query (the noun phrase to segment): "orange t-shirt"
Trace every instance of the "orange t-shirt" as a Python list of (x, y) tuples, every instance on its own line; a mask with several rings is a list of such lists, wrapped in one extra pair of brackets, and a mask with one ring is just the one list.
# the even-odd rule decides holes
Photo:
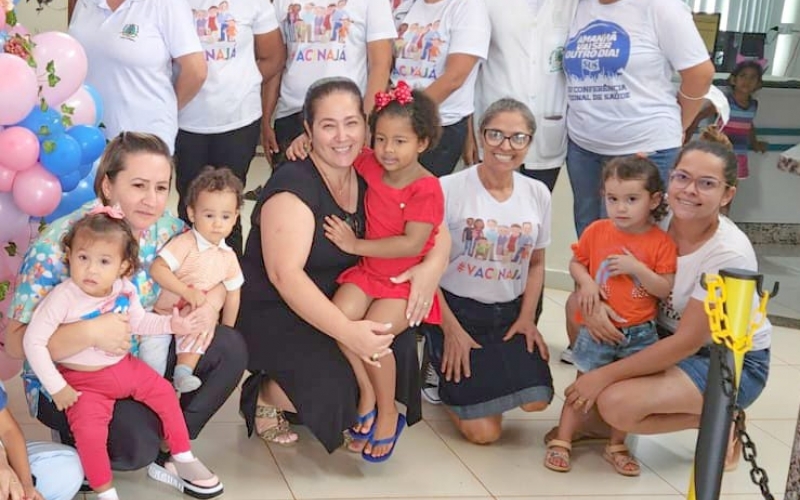
[[(602, 219), (596, 221), (586, 228), (578, 242), (572, 245), (573, 253), (577, 261), (585, 266), (608, 298), (605, 302), (627, 321), (614, 324), (619, 327), (633, 326), (656, 318), (658, 299), (647, 292), (638, 280), (629, 275), (609, 276), (606, 260), (609, 256), (624, 254), (625, 248), (647, 267), (658, 274), (674, 274), (677, 266), (677, 247), (670, 237), (662, 230), (654, 225), (648, 232), (636, 234), (626, 233), (616, 228), (610, 219)], [(578, 321), (583, 322), (579, 311), (577, 317)]]

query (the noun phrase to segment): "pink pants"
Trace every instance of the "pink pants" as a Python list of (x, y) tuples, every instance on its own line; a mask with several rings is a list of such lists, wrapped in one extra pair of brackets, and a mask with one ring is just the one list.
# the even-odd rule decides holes
[(112, 482), (111, 466), (107, 450), (108, 431), (115, 402), (121, 399), (131, 398), (145, 404), (157, 414), (162, 422), (163, 436), (173, 454), (189, 451), (190, 445), (188, 432), (181, 408), (172, 385), (141, 360), (129, 355), (117, 363), (97, 371), (89, 372), (71, 370), (61, 367), (60, 371), (69, 385), (81, 393), (76, 403), (66, 410), (66, 416), (75, 439), (78, 453), (90, 486), (96, 488)]

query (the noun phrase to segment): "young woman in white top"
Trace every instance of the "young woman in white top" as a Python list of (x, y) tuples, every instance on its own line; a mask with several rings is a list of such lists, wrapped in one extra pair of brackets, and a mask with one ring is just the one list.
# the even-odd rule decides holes
[[(179, 130), (176, 143), (176, 185), (179, 196), (179, 216), (188, 223), (185, 200), (189, 185), (206, 165), (230, 168), (244, 184), (259, 141), (263, 111), (262, 92), (267, 82), (282, 70), (285, 60), (285, 48), (280, 33), (273, 5), (267, 0), (187, 0), (193, 12), (195, 30), (202, 44), (209, 75), (197, 96), (179, 112)], [(242, 252), (242, 235), (241, 224), (238, 220), (227, 242), (239, 256)]]
[(394, 11), (395, 23), (398, 29), (398, 37), (394, 44), (394, 64), (391, 75), (394, 85), (400, 80), (406, 80), (412, 87), (424, 89), (426, 94), (438, 103), (443, 132), (438, 145), (420, 157), (420, 162), (430, 171), (439, 177), (453, 171), (461, 155), (467, 136), (469, 118), (474, 111), (475, 86), (479, 65), (487, 56), (491, 29), (486, 6), (483, 0), (409, 0), (399, 5)]
[(109, 140), (126, 131), (151, 133), (162, 139), (173, 153), (178, 126), (178, 111), (188, 104), (199, 91), (206, 77), (207, 67), (195, 29), (191, 10), (185, 0), (150, 0), (146, 1), (126, 0), (70, 0), (74, 6), (69, 25), (69, 34), (76, 38), (85, 49), (89, 63), (86, 82), (96, 88), (104, 102), (104, 133)]

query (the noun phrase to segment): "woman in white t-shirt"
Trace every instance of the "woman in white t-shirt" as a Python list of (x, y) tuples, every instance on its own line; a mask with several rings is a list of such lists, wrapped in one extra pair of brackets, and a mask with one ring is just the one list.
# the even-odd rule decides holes
[(199, 91), (207, 75), (207, 65), (194, 26), (191, 10), (185, 0), (151, 0), (145, 1), (123, 0), (76, 0), (69, 25), (69, 33), (78, 40), (86, 51), (88, 62), (88, 71), (85, 82), (96, 88), (104, 103), (103, 121), (105, 136), (110, 140), (124, 131), (145, 132), (154, 134), (163, 140), (173, 153), (178, 126), (178, 111), (188, 104)]
[(533, 139), (535, 121), (530, 110), (518, 101), (502, 98), (487, 109), (479, 129), (485, 157), (482, 163), (440, 178), (446, 201), (445, 220), (452, 239), (450, 262), (440, 283), (441, 326), (424, 324), (420, 327), (426, 338), (426, 352), (434, 369), (441, 374), (439, 396), (459, 431), (472, 443), (488, 444), (500, 438), (503, 413), (517, 407), (527, 411), (543, 411), (553, 398), (552, 378), (548, 365), (548, 349), (536, 325), (535, 312), (544, 277), (544, 255), (551, 238), (551, 194), (542, 182), (522, 176), (518, 170)]
[[(579, 2), (563, 55), (563, 65), (567, 79), (567, 127), (569, 139), (566, 160), (574, 197), (574, 216), (577, 236), (594, 220), (606, 216), (601, 194), (601, 172), (603, 164), (612, 157), (645, 152), (657, 164), (665, 182), (683, 141), (683, 135), (702, 105), (702, 99), (708, 90), (714, 73), (707, 49), (692, 20), (690, 9), (680, 0), (585, 0)], [(677, 92), (671, 80), (676, 72), (681, 76)]]
[[(208, 65), (208, 76), (198, 95), (178, 113), (179, 130), (176, 142), (176, 185), (179, 196), (179, 216), (188, 223), (185, 201), (189, 185), (207, 165), (230, 168), (244, 184), (259, 141), (263, 111), (262, 102), (262, 89), (267, 81), (280, 73), (285, 61), (285, 50), (272, 3), (267, 0), (187, 0), (192, 10), (195, 29), (203, 47), (204, 57)], [(238, 220), (227, 242), (239, 256), (242, 252), (242, 235), (241, 224)]]
[(443, 128), (442, 136), (437, 146), (420, 157), (420, 162), (435, 175), (440, 176), (448, 174), (453, 171), (462, 153), (467, 136), (469, 119), (474, 109), (476, 78), (481, 61), (486, 59), (489, 46), (491, 28), (484, 0), (407, 0), (394, 9), (394, 16), (399, 35), (394, 44), (394, 64), (391, 75), (392, 83), (404, 80), (414, 87), (425, 89), (425, 93), (438, 104)]
[[(655, 344), (629, 357), (583, 375), (566, 389), (566, 404), (576, 404), (588, 410), (596, 403), (602, 418), (612, 427), (639, 434), (655, 434), (699, 427), (710, 360), (709, 348), (710, 330), (703, 303), (706, 293), (700, 284), (703, 273), (716, 274), (722, 269), (729, 268), (757, 271), (757, 260), (752, 246), (747, 238), (729, 218), (720, 215), (720, 209), (732, 201), (736, 191), (738, 163), (729, 146), (709, 141), (695, 141), (684, 147), (670, 176), (668, 199), (671, 214), (660, 223), (678, 245), (678, 264), (672, 295), (661, 305), (658, 322), (663, 338)], [(766, 321), (753, 335), (753, 347), (745, 356), (737, 398), (738, 406), (745, 409), (755, 401), (765, 387), (769, 370), (771, 325)], [(607, 309), (596, 308), (596, 314), (585, 319), (587, 326), (598, 341), (619, 342), (622, 336), (610, 322)], [(735, 441), (727, 459), (727, 466), (735, 465), (740, 447)]]
[[(384, 0), (327, 0), (323, 2), (296, 2), (292, 0), (273, 0), (287, 52), (285, 67), (281, 74), (271, 80), (266, 90), (263, 132), (263, 143), (272, 155), (271, 160), (273, 165), (284, 159), (282, 155), (294, 139), (304, 132), (302, 108), (307, 89), (318, 80), (329, 77), (347, 77), (357, 83), (364, 97), (364, 111), (368, 116), (372, 109), (376, 92), (385, 89), (388, 84), (392, 57), (391, 44), (396, 35), (388, 2)], [(270, 122), (274, 114), (274, 125)]]

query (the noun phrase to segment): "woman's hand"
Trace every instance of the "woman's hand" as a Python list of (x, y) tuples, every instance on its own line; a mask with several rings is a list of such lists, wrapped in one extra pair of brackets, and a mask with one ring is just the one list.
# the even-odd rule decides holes
[(533, 319), (529, 320), (518, 319), (511, 326), (502, 340), (507, 341), (511, 340), (514, 336), (519, 334), (524, 336), (526, 340), (527, 352), (534, 353), (534, 348), (538, 348), (540, 355), (544, 361), (549, 361), (549, 350)]
[(270, 126), (266, 125), (262, 125), (262, 146), (267, 160), (274, 169), (275, 165), (272, 165), (273, 155), (277, 154), (280, 151), (274, 129)]
[(394, 283), (403, 283), (409, 281), (411, 285), (406, 311), (406, 317), (411, 327), (419, 326), (423, 320), (427, 317), (432, 307), (434, 295), (438, 289), (440, 272), (431, 269), (431, 262), (423, 262), (410, 268), (396, 277), (389, 278)]
[(457, 322), (448, 325), (442, 324), (444, 339), (443, 355), (441, 365), (441, 370), (444, 375), (445, 380), (457, 383), (461, 381), (462, 375), (466, 378), (471, 377), (470, 355), (471, 349), (480, 349), (483, 347), (475, 341)]
[(23, 487), (16, 474), (7, 463), (4, 463), (2, 467), (0, 467), (0, 500), (21, 500), (25, 499), (25, 492)]
[(344, 342), (346, 346), (358, 355), (365, 363), (373, 366), (380, 367), (379, 359), (391, 353), (390, 346), (394, 340), (394, 336), (387, 334), (393, 325), (366, 320), (353, 322), (352, 334), (348, 340)]
[(600, 393), (608, 387), (613, 381), (608, 378), (604, 375), (603, 367), (583, 374), (579, 377), (570, 385), (565, 390), (565, 405), (572, 405), (577, 410), (587, 413), (592, 409)]
[(63, 411), (76, 403), (81, 394), (69, 385), (66, 385), (64, 388), (52, 395), (53, 401), (55, 403), (58, 410)]
[(309, 137), (304, 133), (294, 139), (287, 149), (286, 152), (286, 158), (291, 161), (297, 161), (306, 159), (311, 149), (311, 143)]
[(91, 323), (90, 331), (95, 332), (93, 346), (97, 349), (115, 356), (120, 356), (129, 352), (131, 345), (131, 330), (128, 313), (107, 313), (87, 321)]
[(592, 314), (584, 315), (583, 322), (591, 337), (597, 342), (612, 345), (621, 343), (625, 338), (624, 334), (616, 328), (612, 322), (612, 319), (620, 323), (625, 322), (607, 303), (600, 303), (599, 307), (596, 307)]
[(357, 238), (351, 227), (335, 215), (325, 216), (324, 225), (325, 236), (341, 250), (346, 253), (351, 254), (355, 254), (355, 249)]

